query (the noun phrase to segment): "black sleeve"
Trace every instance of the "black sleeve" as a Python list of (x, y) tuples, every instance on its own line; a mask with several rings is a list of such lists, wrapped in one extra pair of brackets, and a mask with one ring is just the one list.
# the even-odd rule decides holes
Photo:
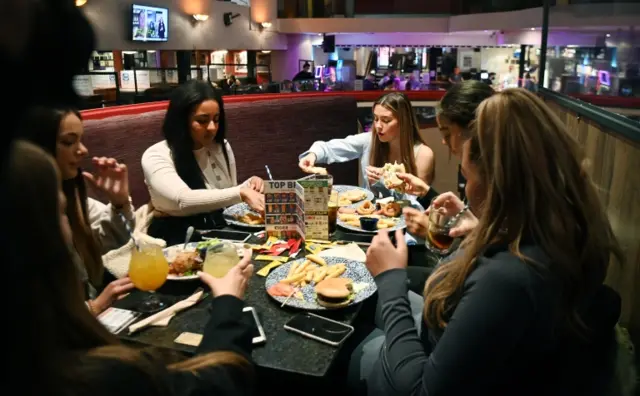
[(249, 360), (252, 349), (251, 325), (243, 321), (242, 312), (244, 306), (244, 302), (236, 297), (227, 295), (214, 298), (211, 303), (211, 316), (205, 328), (202, 341), (197, 350), (197, 354), (200, 354), (217, 351), (231, 351), (240, 354)]
[(526, 286), (528, 280), (506, 272), (493, 271), (485, 274), (480, 281), (466, 286), (461, 300), (457, 306), (443, 334), (432, 353), (427, 353), (415, 326), (407, 296), (407, 273), (403, 268), (384, 272), (376, 277), (385, 335), (385, 348), (382, 357), (388, 379), (393, 385), (398, 395), (427, 396), (462, 394), (472, 394), (488, 381), (494, 380), (499, 367), (509, 357), (533, 317), (534, 307)]
[(418, 202), (422, 205), (424, 209), (428, 208), (432, 200), (439, 195), (441, 195), (432, 187), (430, 187), (429, 190), (425, 196), (416, 198)]
[(173, 372), (171, 376), (172, 386), (176, 395), (187, 396), (206, 396), (213, 395), (222, 396), (249, 395), (253, 394), (253, 382), (254, 372), (251, 360), (252, 337), (250, 325), (244, 322), (242, 317), (243, 301), (233, 296), (225, 295), (213, 299), (211, 303), (211, 317), (205, 328), (202, 341), (197, 350), (197, 355), (213, 352), (234, 352), (246, 359), (248, 364), (220, 364), (199, 369), (194, 372)]

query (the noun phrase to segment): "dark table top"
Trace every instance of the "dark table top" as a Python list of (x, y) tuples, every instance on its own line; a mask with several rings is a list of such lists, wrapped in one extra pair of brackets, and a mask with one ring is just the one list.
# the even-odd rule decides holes
[[(281, 304), (269, 297), (264, 288), (265, 277), (257, 276), (256, 272), (270, 263), (265, 261), (254, 261), (255, 270), (246, 292), (245, 305), (255, 307), (267, 338), (266, 343), (254, 346), (252, 357), (258, 366), (266, 368), (309, 376), (322, 377), (329, 371), (340, 349), (289, 332), (284, 329), (284, 324), (300, 311), (289, 307), (281, 308)], [(120, 336), (122, 341), (174, 350), (189, 354), (193, 354), (197, 348), (173, 342), (183, 332), (202, 334), (210, 315), (209, 305), (212, 297), (208, 297), (195, 306), (177, 314), (166, 327), (149, 327), (130, 336), (123, 331)], [(157, 293), (169, 305), (187, 297), (204, 284), (197, 280), (191, 281), (167, 281)], [(320, 315), (348, 324), (353, 324), (362, 308), (360, 304), (345, 309), (330, 311), (319, 311)], [(365, 250), (373, 235), (348, 233), (338, 230), (331, 239), (357, 242)], [(116, 307), (133, 310), (147, 294), (135, 291), (116, 303)], [(410, 265), (427, 265), (423, 253), (417, 252), (410, 256)], [(222, 230), (207, 235), (212, 237), (229, 238)], [(264, 242), (252, 235), (247, 242), (258, 243)], [(305, 255), (304, 246), (298, 257)]]
[[(340, 349), (289, 332), (284, 329), (284, 324), (296, 314), (302, 311), (287, 307), (283, 308), (266, 293), (264, 286), (265, 278), (255, 274), (259, 270), (270, 263), (265, 261), (254, 261), (255, 270), (246, 292), (245, 304), (255, 308), (265, 331), (267, 342), (261, 345), (255, 345), (252, 356), (258, 366), (306, 375), (322, 377), (327, 373)], [(197, 305), (177, 314), (166, 327), (149, 327), (130, 336), (123, 332), (120, 338), (124, 341), (175, 350), (190, 354), (194, 353), (196, 348), (173, 342), (182, 332), (202, 333), (210, 315), (209, 308), (210, 296)], [(204, 284), (197, 280), (192, 281), (167, 281), (157, 294), (169, 305), (187, 297)], [(345, 309), (330, 311), (320, 311), (319, 314), (347, 324), (352, 324), (360, 311), (360, 304)], [(122, 300), (114, 305), (120, 308), (135, 310), (136, 305), (145, 297), (145, 293), (135, 291)], [(335, 238), (342, 238), (346, 236), (337, 231)], [(305, 253), (303, 249), (298, 257), (302, 257)]]

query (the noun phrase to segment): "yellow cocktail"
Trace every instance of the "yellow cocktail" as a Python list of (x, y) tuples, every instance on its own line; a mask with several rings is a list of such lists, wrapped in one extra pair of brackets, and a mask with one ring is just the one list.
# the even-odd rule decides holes
[(154, 291), (161, 287), (164, 283), (167, 277), (169, 269), (168, 263), (160, 247), (144, 247), (139, 251), (134, 249), (131, 258), (129, 270), (129, 276), (133, 284), (139, 289), (145, 291)]
[(222, 243), (207, 250), (205, 261), (203, 265), (203, 271), (217, 278), (221, 278), (225, 276), (231, 268), (233, 268), (240, 260), (238, 255), (236, 246), (229, 243)]
[[(159, 288), (165, 283), (169, 270), (169, 266), (161, 247), (156, 245), (140, 244), (140, 249), (134, 249), (132, 253), (129, 268), (129, 277), (135, 287), (140, 290), (152, 293)], [(151, 312), (163, 308), (164, 304), (155, 297), (157, 296), (153, 295), (141, 305), (140, 311), (145, 312)]]

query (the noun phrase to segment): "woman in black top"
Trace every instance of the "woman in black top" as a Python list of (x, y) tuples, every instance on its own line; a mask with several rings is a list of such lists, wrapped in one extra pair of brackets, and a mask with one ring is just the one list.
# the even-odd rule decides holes
[[(479, 81), (471, 80), (453, 85), (446, 93), (438, 104), (436, 111), (436, 117), (438, 128), (442, 134), (442, 143), (449, 147), (450, 153), (458, 157), (461, 156), (462, 146), (466, 138), (468, 130), (475, 116), (476, 109), (482, 101), (494, 94), (494, 90), (490, 86)], [(397, 176), (407, 184), (407, 193), (417, 196), (419, 202), (424, 208), (428, 208), (434, 198), (438, 197), (439, 193), (433, 188), (411, 174), (401, 174)], [(425, 239), (428, 223), (428, 219), (425, 213), (412, 208), (405, 208), (404, 215), (408, 231)], [(459, 237), (464, 235), (471, 229), (466, 225), (476, 223), (476, 218), (469, 212), (465, 212), (465, 218), (460, 223), (463, 227), (454, 227), (451, 237)], [(441, 199), (439, 204), (445, 201)]]
[(394, 248), (385, 232), (377, 235), (367, 253), (367, 265), (378, 287), (383, 343), (378, 338), (375, 352), (364, 346), (365, 356), (355, 355), (353, 371), (363, 379), (368, 395), (605, 395), (611, 378), (612, 354), (615, 349), (614, 328), (620, 312), (620, 302), (617, 294), (603, 285), (610, 257), (622, 260), (621, 251), (591, 179), (584, 170), (580, 148), (567, 132), (563, 124), (539, 98), (524, 89), (510, 89), (497, 94), (483, 102), (478, 109), (476, 121), (463, 148), (462, 168), (467, 180), (466, 190), (470, 205), (479, 217), (479, 223), (466, 238), (459, 253), (436, 269), (427, 282), (422, 324), (416, 327), (407, 296), (406, 249), (401, 233), (397, 234), (398, 246)]
[(17, 142), (12, 148), (8, 162), (9, 168), (7, 201), (11, 208), (29, 208), (23, 211), (11, 210), (6, 216), (14, 237), (12, 249), (23, 252), (23, 264), (14, 275), (21, 283), (20, 302), (28, 314), (28, 320), (19, 320), (20, 339), (27, 341), (21, 344), (22, 353), (29, 357), (31, 381), (21, 384), (20, 394), (77, 395), (243, 395), (252, 393), (251, 336), (250, 326), (242, 321), (243, 294), (253, 268), (247, 258), (233, 268), (225, 278), (215, 279), (203, 273), (202, 280), (210, 286), (214, 295), (211, 306), (214, 312), (204, 330), (204, 336), (196, 357), (186, 360), (152, 350), (138, 350), (123, 346), (90, 312), (84, 302), (82, 286), (70, 255), (71, 231), (65, 212), (66, 207), (59, 174), (53, 159), (38, 147), (26, 142)]

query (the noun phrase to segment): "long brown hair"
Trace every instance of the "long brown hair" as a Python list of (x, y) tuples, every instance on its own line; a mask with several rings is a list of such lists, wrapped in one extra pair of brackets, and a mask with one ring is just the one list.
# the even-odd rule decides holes
[(444, 328), (450, 314), (460, 299), (463, 283), (476, 266), (476, 260), (487, 246), (498, 242), (509, 246), (509, 251), (537, 269), (541, 268), (520, 252), (522, 239), (533, 240), (549, 258), (550, 266), (544, 275), (554, 277), (560, 282), (562, 299), (557, 312), (562, 328), (582, 334), (584, 329), (577, 311), (578, 304), (603, 283), (610, 259), (614, 258), (622, 262), (622, 253), (591, 179), (584, 170), (582, 153), (578, 144), (567, 132), (563, 124), (539, 98), (524, 89), (509, 89), (496, 94), (483, 102), (478, 108), (476, 118), (470, 130), (469, 159), (477, 168), (480, 178), (479, 183), (486, 192), (480, 209), (476, 208), (479, 223), (463, 243), (463, 252), (457, 257), (438, 268), (430, 278), (425, 288), (425, 318), (430, 327)]
[[(62, 188), (67, 200), (67, 214), (73, 233), (74, 245), (86, 269), (90, 283), (97, 287), (101, 286), (104, 268), (101, 256), (101, 246), (94, 236), (93, 232), (89, 223), (87, 203), (88, 197), (82, 170), (78, 168), (78, 174), (75, 178), (63, 181)], [(42, 148), (55, 158), (56, 154), (58, 137), (63, 119), (71, 113), (82, 120), (81, 114), (75, 109), (66, 107), (53, 108), (43, 107), (35, 107), (29, 112), (24, 129), (23, 136)]]
[[(417, 143), (425, 144), (419, 134), (419, 124), (414, 110), (409, 100), (403, 93), (397, 92), (390, 92), (380, 97), (373, 105), (372, 112), (378, 104), (391, 111), (397, 119), (400, 130), (399, 136), (401, 151), (401, 158), (407, 172), (417, 176), (417, 169), (414, 152), (414, 145)], [(381, 142), (377, 137), (374, 131), (371, 136), (371, 145), (369, 161), (370, 165), (377, 167), (383, 167), (389, 160), (389, 144)]]
[[(105, 372), (110, 360), (127, 367), (135, 367), (144, 371), (153, 381), (162, 379), (153, 377), (153, 366), (161, 366), (170, 371), (193, 371), (217, 365), (234, 365), (249, 368), (248, 362), (242, 356), (228, 352), (215, 352), (184, 360), (174, 355), (162, 355), (135, 350), (124, 346), (93, 316), (85, 305), (82, 285), (61, 229), (59, 190), (61, 186), (59, 173), (53, 158), (31, 143), (21, 141), (14, 144), (9, 160), (8, 187), (8, 202), (11, 208), (28, 208), (24, 211), (8, 210), (8, 226), (16, 237), (8, 254), (13, 260), (22, 257), (21, 265), (11, 269), (12, 273), (20, 282), (19, 306), (28, 316), (28, 320), (21, 322), (19, 338), (23, 347), (19, 352), (29, 357), (28, 363), (31, 371), (40, 377), (24, 386), (32, 391), (26, 394), (54, 394), (55, 388), (76, 386), (84, 380), (86, 374), (99, 375)], [(87, 358), (96, 358), (99, 362), (92, 366), (85, 364)], [(38, 241), (35, 253), (33, 242)]]

